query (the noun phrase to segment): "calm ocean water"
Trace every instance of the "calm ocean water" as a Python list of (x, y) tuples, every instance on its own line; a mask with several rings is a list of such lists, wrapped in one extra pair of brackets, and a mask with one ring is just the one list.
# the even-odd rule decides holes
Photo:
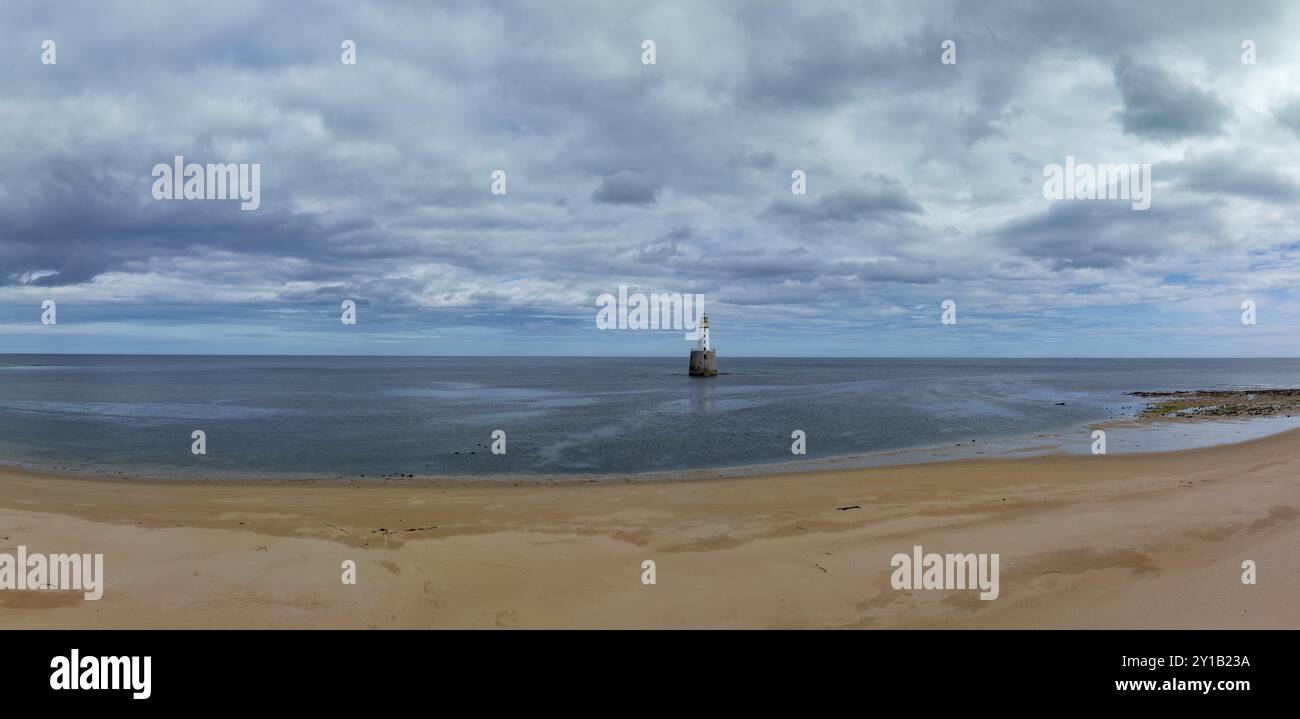
[[(1300, 359), (1092, 360), (872, 359), (721, 359), (723, 376), (707, 379), (686, 376), (686, 358), (493, 358), (213, 357), (0, 355), (0, 460), (76, 470), (169, 476), (321, 476), (545, 474), (610, 474), (790, 462), (791, 431), (801, 428), (809, 439), (806, 459), (1066, 430), (1128, 413), (1139, 405), (1125, 391), (1300, 386)], [(491, 454), (491, 433), (498, 428), (507, 432), (507, 455)], [(191, 455), (191, 431), (207, 432), (208, 455)]]

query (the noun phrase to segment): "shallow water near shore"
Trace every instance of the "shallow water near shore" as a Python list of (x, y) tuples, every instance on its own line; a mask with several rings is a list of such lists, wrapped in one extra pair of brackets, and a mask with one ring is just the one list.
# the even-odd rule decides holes
[[(1300, 419), (1279, 417), (1240, 422), (1164, 422), (1124, 426), (1144, 404), (1131, 391), (1293, 387), (1300, 376), (1298, 359), (1085, 360), (931, 359), (793, 359), (720, 357), (721, 377), (688, 378), (684, 358), (463, 358), (0, 355), (0, 457), (8, 462), (67, 471), (186, 478), (373, 478), (400, 475), (480, 478), (539, 475), (601, 476), (746, 467), (773, 469), (792, 460), (870, 465), (1048, 452), (1090, 452), (1089, 427), (1108, 423), (1108, 452), (1157, 451), (1238, 441), (1300, 425)], [(796, 458), (790, 451), (793, 430), (807, 433), (807, 454)], [(191, 431), (207, 432), (207, 455), (191, 455)], [(491, 454), (492, 431), (507, 433), (507, 455)]]

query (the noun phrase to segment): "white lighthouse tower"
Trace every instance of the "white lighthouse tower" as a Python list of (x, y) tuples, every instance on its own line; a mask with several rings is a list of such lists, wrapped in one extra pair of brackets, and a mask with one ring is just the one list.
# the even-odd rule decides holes
[(691, 351), (689, 370), (690, 376), (717, 376), (716, 353), (712, 348), (710, 343), (709, 322), (707, 315), (704, 315), (699, 328), (699, 334), (698, 347)]

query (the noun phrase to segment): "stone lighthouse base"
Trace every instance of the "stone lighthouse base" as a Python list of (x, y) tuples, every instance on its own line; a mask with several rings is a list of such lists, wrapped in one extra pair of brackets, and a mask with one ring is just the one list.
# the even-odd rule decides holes
[(697, 349), (691, 351), (690, 358), (689, 372), (690, 376), (717, 376), (716, 350), (701, 350)]

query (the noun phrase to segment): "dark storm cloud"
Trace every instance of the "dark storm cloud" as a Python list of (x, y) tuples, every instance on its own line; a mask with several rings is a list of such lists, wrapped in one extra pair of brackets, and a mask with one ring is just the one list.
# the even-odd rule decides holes
[(1174, 140), (1185, 137), (1218, 135), (1232, 114), (1232, 109), (1220, 99), (1214, 90), (1205, 90), (1180, 80), (1163, 68), (1155, 65), (1136, 63), (1128, 59), (1122, 59), (1114, 67), (1114, 80), (1125, 104), (1116, 116), (1126, 133), (1158, 140)]

